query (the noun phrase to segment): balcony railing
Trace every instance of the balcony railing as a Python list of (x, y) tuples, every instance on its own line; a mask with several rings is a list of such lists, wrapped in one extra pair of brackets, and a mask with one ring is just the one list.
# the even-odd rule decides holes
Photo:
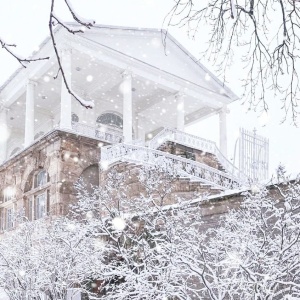
[(96, 128), (88, 125), (76, 122), (72, 122), (72, 129), (75, 133), (96, 139), (114, 144), (123, 142), (123, 136), (121, 131), (112, 128), (107, 126), (104, 126), (100, 128)]
[[(95, 139), (113, 144), (122, 143), (123, 139), (122, 131), (112, 128), (108, 126), (104, 126), (100, 128), (93, 127), (88, 125), (76, 122), (72, 122), (72, 131), (76, 134), (81, 135)], [(0, 165), (4, 164), (7, 161), (18, 155), (20, 153), (40, 140), (44, 137), (51, 132), (55, 130), (59, 130), (59, 124), (53, 124), (52, 120), (48, 120), (40, 126), (35, 128), (35, 137), (33, 142), (25, 148), (21, 145), (23, 141), (21, 138), (11, 139), (8, 143), (8, 148), (9, 150), (4, 161), (0, 161)]]
[(158, 149), (163, 143), (168, 141), (177, 143), (192, 148), (196, 149), (213, 154), (226, 171), (227, 172), (238, 178), (240, 178), (245, 181), (247, 180), (247, 177), (224, 156), (221, 152), (214, 141), (206, 140), (206, 139), (173, 129), (169, 128), (165, 128), (156, 135), (153, 139), (148, 142), (148, 147), (152, 149)]
[(187, 177), (193, 178), (221, 189), (236, 189), (246, 184), (239, 178), (227, 173), (208, 166), (202, 163), (197, 162), (164, 152), (157, 150), (140, 146), (120, 143), (112, 146), (101, 147), (101, 166), (105, 169), (111, 165), (119, 161), (123, 161), (132, 162), (137, 164), (150, 165), (156, 165), (170, 172), (185, 173)]

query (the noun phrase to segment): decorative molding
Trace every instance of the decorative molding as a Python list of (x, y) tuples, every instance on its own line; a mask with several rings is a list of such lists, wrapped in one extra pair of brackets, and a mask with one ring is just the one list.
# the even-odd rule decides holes
[(185, 93), (181, 92), (183, 91), (177, 91), (179, 92), (175, 93), (174, 98), (177, 100), (181, 99), (185, 97), (186, 97)]
[(4, 112), (8, 112), (10, 110), (4, 103), (6, 102), (2, 99), (0, 99), (0, 112), (1, 114), (4, 110)]
[(223, 105), (223, 107), (218, 110), (219, 114), (225, 113), (226, 114), (230, 113), (230, 111), (227, 106), (228, 105)]
[(31, 86), (36, 87), (38, 85), (37, 81), (36, 81), (32, 79), (28, 79), (27, 84), (26, 82), (26, 86)]

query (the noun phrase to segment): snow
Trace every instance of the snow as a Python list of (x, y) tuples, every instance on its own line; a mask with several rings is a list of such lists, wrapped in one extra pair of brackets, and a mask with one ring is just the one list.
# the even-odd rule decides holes
[[(229, 297), (236, 299), (253, 299), (254, 292), (261, 300), (271, 293), (280, 293), (281, 285), (289, 287), (281, 293), (282, 299), (293, 299), (293, 294), (288, 294), (291, 286), (296, 293), (299, 289), (297, 270), (299, 242), (297, 238), (299, 227), (300, 213), (296, 210), (300, 196), (300, 185), (296, 183), (288, 183), (280, 193), (285, 196), (281, 203), (261, 185), (256, 191), (244, 191), (245, 198), (240, 208), (230, 211), (218, 220), (217, 225), (206, 229), (208, 219), (202, 217), (204, 207), (217, 209), (217, 196), (210, 196), (190, 201), (174, 197), (171, 204), (166, 200), (171, 194), (175, 176), (164, 176), (159, 166), (140, 166), (137, 177), (138, 181), (144, 188), (144, 192), (132, 199), (128, 197), (128, 180), (132, 180), (130, 171), (118, 172), (115, 168), (110, 169), (102, 186), (89, 192), (81, 181), (76, 185), (78, 203), (70, 207), (70, 214), (53, 219), (40, 219), (33, 222), (23, 222), (15, 231), (6, 233), (0, 243), (0, 285), (5, 286), (12, 299), (19, 299), (25, 285), (28, 296), (34, 297), (59, 290), (60, 298), (67, 300), (75, 283), (87, 281), (92, 278), (99, 280), (90, 284), (107, 292), (104, 298), (109, 300), (124, 299), (161, 299), (176, 298), (189, 300), (194, 299), (222, 299)], [(234, 191), (225, 191), (222, 195), (227, 197), (234, 196)], [(75, 292), (85, 291), (84, 285)], [(256, 290), (252, 288), (256, 285), (260, 287)]]
[(74, 14), (78, 20), (80, 20), (82, 23), (91, 25), (96, 23), (94, 22), (96, 21), (89, 19), (83, 18), (83, 17), (78, 15), (78, 14), (74, 8), (71, 2), (72, 1), (66, 0), (64, 1), (67, 3), (67, 7), (68, 6), (71, 13), (75, 13)]
[(126, 224), (125, 220), (120, 217), (116, 217), (112, 220), (112, 224), (115, 229), (119, 231), (121, 231), (125, 229), (126, 225)]
[(230, 0), (231, 2), (231, 10), (233, 18), (235, 19), (237, 16), (236, 1), (237, 0)]
[(0, 289), (0, 299), (3, 300), (10, 300), (8, 296), (5, 291), (1, 288)]

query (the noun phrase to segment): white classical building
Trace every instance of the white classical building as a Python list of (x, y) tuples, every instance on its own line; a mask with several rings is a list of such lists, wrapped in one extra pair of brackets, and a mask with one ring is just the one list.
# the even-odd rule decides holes
[(166, 33), (156, 29), (150, 29), (104, 26), (97, 25), (83, 33), (74, 35), (67, 33), (62, 27), (55, 31), (55, 35), (65, 74), (72, 91), (84, 99), (94, 101), (94, 109), (86, 109), (68, 93), (59, 72), (57, 79), (58, 66), (50, 37), (45, 40), (33, 57), (49, 57), (49, 59), (30, 63), (27, 68), (20, 68), (0, 87), (0, 124), (1, 128), (0, 149), (0, 162), (5, 162), (31, 145), (48, 133), (58, 128), (62, 130), (92, 137), (111, 143), (117, 143), (123, 140), (126, 144), (137, 143), (142, 144), (153, 137), (164, 127), (176, 128), (183, 132), (186, 126), (215, 114), (220, 116), (220, 150), (226, 157), (227, 149), (226, 116), (228, 104), (237, 99), (236, 95), (224, 85), (177, 41), (170, 34), (166, 34), (165, 47), (162, 42)]
[[(30, 63), (26, 68), (20, 68), (0, 88), (0, 230), (11, 230), (15, 225), (13, 218), (14, 212), (22, 210), (30, 221), (50, 214), (58, 215), (67, 213), (70, 204), (77, 200), (74, 185), (79, 178), (85, 178), (89, 184), (99, 185), (106, 173), (102, 171), (114, 164), (121, 171), (123, 161), (126, 168), (137, 168), (146, 164), (159, 166), (165, 170), (175, 171), (178, 175), (173, 197), (178, 195), (191, 199), (198, 193), (220, 193), (225, 190), (241, 188), (248, 179), (226, 158), (227, 148), (226, 117), (228, 104), (238, 98), (172, 37), (161, 30), (104, 26), (97, 25), (85, 32), (73, 36), (60, 26), (55, 32), (57, 48), (69, 88), (83, 102), (93, 103), (93, 108), (87, 109), (69, 93), (64, 83), (50, 37), (43, 42), (38, 52), (33, 54), (33, 58), (46, 57), (50, 59)], [(219, 115), (220, 148), (216, 143), (185, 132), (185, 127), (213, 115)], [(138, 182), (131, 182), (132, 189), (128, 198), (141, 191)]]

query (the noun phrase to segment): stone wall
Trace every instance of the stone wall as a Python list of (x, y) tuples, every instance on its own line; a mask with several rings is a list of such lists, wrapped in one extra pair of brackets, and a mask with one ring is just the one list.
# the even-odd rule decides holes
[[(6, 210), (13, 207), (15, 212), (24, 209), (27, 217), (33, 211), (30, 207), (32, 199), (35, 199), (40, 193), (47, 193), (47, 213), (55, 215), (67, 214), (70, 203), (76, 202), (76, 193), (74, 186), (79, 177), (83, 176), (89, 188), (90, 184), (105, 183), (106, 171), (97, 175), (101, 149), (96, 140), (57, 130), (45, 136), (37, 142), (10, 159), (0, 167), (0, 215), (2, 228), (6, 223)], [(216, 194), (220, 194), (222, 192), (198, 181), (191, 181), (190, 179), (177, 177), (170, 180), (166, 174), (160, 174), (163, 179), (162, 188), (167, 188), (166, 184), (171, 186), (171, 192), (164, 200), (164, 204), (171, 204), (176, 202), (178, 197), (185, 199), (194, 199), (198, 197), (202, 198)], [(219, 169), (222, 169), (215, 157), (211, 154), (169, 142), (164, 144), (161, 150), (174, 154), (186, 157)], [(126, 174), (128, 189), (128, 197), (133, 198), (141, 194), (145, 193), (145, 189), (139, 181), (137, 176), (141, 166), (125, 163), (119, 163), (116, 167), (117, 171)], [(36, 176), (40, 170), (44, 170), (48, 173), (47, 182), (42, 186), (35, 187)], [(15, 196), (10, 200), (5, 203), (3, 193), (7, 187), (12, 187), (15, 191)]]
[[(74, 188), (74, 184), (78, 179), (84, 170), (91, 165), (98, 165), (100, 157), (100, 150), (98, 146), (98, 141), (88, 138), (64, 132), (58, 130), (47, 135), (37, 142), (0, 166), (0, 214), (2, 221), (2, 228), (6, 221), (5, 210), (12, 207), (15, 212), (25, 209), (27, 216), (29, 209), (29, 199), (33, 198), (41, 192), (47, 191), (48, 211), (49, 213), (57, 215), (66, 213), (69, 204), (76, 199)], [(45, 170), (48, 175), (47, 183), (40, 187), (34, 187), (35, 176), (41, 170)], [(14, 190), (14, 196), (12, 200), (4, 202), (4, 191), (11, 186)]]
[(183, 157), (184, 158), (191, 159), (217, 169), (223, 171), (224, 169), (217, 159), (213, 154), (196, 149), (191, 148), (183, 145), (172, 142), (166, 142), (160, 146), (158, 150), (166, 152)]

